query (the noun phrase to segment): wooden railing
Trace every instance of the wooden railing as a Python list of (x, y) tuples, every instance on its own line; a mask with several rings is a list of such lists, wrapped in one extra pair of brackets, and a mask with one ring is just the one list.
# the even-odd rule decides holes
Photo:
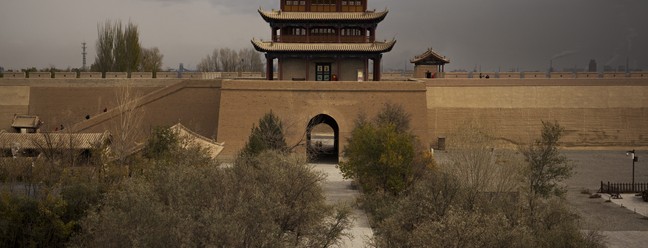
[(600, 190), (599, 188), (599, 193), (617, 194), (622, 193), (635, 193), (642, 192), (648, 190), (648, 183), (635, 183), (633, 188), (632, 183), (611, 183), (609, 182), (605, 183), (601, 180)]
[(307, 38), (306, 36), (290, 35), (282, 35), (276, 37), (276, 42), (300, 43), (338, 43), (338, 41), (344, 43), (360, 43), (369, 42), (369, 38), (364, 36), (343, 36), (339, 37), (336, 35), (314, 35)]

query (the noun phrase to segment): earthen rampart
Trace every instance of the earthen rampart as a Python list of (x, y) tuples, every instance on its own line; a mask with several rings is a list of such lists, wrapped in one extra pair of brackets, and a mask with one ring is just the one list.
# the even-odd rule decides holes
[(566, 128), (566, 134), (562, 141), (564, 146), (648, 146), (648, 90), (648, 80), (628, 79), (581, 79), (563, 80), (559, 79), (507, 80), (492, 79), (488, 80), (447, 80), (427, 80), (427, 97), (428, 121), (432, 140), (442, 136), (449, 140), (462, 124), (474, 121), (494, 131), (494, 136), (510, 144), (527, 143), (537, 136), (541, 126), (541, 121), (557, 121)]

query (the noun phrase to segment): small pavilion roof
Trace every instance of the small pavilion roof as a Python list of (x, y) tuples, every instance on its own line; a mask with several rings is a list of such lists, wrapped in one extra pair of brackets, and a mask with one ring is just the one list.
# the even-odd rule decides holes
[(274, 21), (382, 21), (388, 13), (388, 10), (378, 12), (374, 11), (358, 12), (286, 12), (278, 10), (265, 11), (262, 9), (257, 10), (267, 22)]
[(442, 56), (436, 52), (431, 48), (430, 47), (427, 51), (422, 54), (415, 57), (415, 58), (409, 61), (412, 63), (418, 63), (424, 61), (428, 61), (432, 60), (433, 61), (437, 61), (445, 63), (450, 63), (450, 60), (448, 59), (444, 56)]
[(362, 43), (288, 43), (264, 41), (253, 39), (252, 43), (257, 51), (264, 52), (359, 52), (382, 53), (391, 51), (395, 44), (396, 40), (382, 42)]
[(14, 128), (32, 128), (37, 129), (40, 125), (40, 120), (38, 116), (22, 115), (15, 115), (11, 126)]

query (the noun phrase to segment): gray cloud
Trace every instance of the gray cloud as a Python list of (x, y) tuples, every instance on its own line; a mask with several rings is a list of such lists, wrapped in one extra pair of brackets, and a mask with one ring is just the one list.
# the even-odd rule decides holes
[[(630, 58), (631, 66), (648, 69), (648, 36), (645, 28), (648, 18), (643, 12), (648, 8), (648, 1), (642, 0), (462, 0), (369, 0), (370, 9), (389, 9), (390, 13), (377, 30), (379, 39), (397, 38), (398, 42), (393, 51), (385, 55), (385, 69), (411, 68), (409, 59), (431, 47), (453, 61), (446, 69), (472, 69), (476, 67), (488, 70), (519, 68), (523, 70), (546, 70), (551, 59), (564, 51), (577, 51), (554, 61), (554, 67), (586, 67), (590, 59), (614, 66), (625, 63), (626, 57)], [(5, 0), (0, 11), (0, 66), (7, 68), (20, 68), (29, 66), (44, 67), (51, 64), (62, 68), (80, 66), (80, 42), (90, 42), (90, 53), (94, 59), (94, 42), (96, 38), (96, 23), (109, 19), (131, 20), (139, 25), (142, 33), (142, 41), (145, 46), (158, 46), (165, 55), (165, 66), (176, 67), (180, 63), (192, 67), (206, 54), (217, 47), (249, 48), (251, 37), (270, 39), (269, 26), (256, 13), (257, 8), (279, 8), (279, 0), (253, 0), (67, 0), (48, 1), (34, 0)]]

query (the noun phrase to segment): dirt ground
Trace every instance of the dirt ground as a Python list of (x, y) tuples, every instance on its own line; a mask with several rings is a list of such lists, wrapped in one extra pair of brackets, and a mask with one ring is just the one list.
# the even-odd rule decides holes
[[(568, 191), (567, 199), (581, 217), (581, 225), (583, 230), (598, 230), (607, 237), (607, 243), (609, 247), (645, 247), (648, 242), (648, 218), (638, 214), (626, 208), (611, 202), (606, 202), (610, 196), (602, 193), (602, 198), (590, 199), (589, 195), (580, 193), (586, 188), (593, 193), (597, 192), (602, 181), (630, 183), (632, 179), (632, 160), (625, 155), (626, 149), (619, 150), (563, 151), (574, 164), (576, 173), (566, 181)], [(635, 164), (635, 183), (648, 183), (648, 152), (642, 151), (636, 151), (640, 161)]]

